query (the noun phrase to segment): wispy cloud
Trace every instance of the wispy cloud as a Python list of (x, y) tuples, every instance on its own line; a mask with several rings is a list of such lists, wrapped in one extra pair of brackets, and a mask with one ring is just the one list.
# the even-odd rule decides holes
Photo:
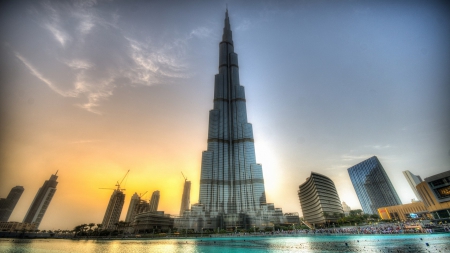
[(120, 16), (117, 12), (111, 13), (98, 12), (94, 7), (98, 1), (77, 1), (72, 4), (44, 1), (31, 12), (39, 26), (48, 31), (48, 36), (44, 39), (46, 44), (55, 43), (60, 46), (50, 52), (44, 51), (38, 56), (23, 52), (16, 53), (17, 58), (21, 60), (31, 73), (46, 84), (50, 88), (62, 96), (79, 98), (83, 101), (75, 105), (90, 112), (101, 114), (100, 104), (113, 95), (119, 81), (120, 86), (135, 85), (143, 85), (150, 86), (155, 84), (170, 83), (178, 79), (190, 77), (186, 57), (187, 41), (195, 37), (204, 38), (211, 35), (211, 29), (204, 27), (195, 28), (191, 33), (169, 40), (154, 42), (147, 37), (143, 39), (120, 27)]
[(373, 156), (373, 154), (354, 155), (349, 154), (345, 154), (341, 156), (341, 159), (344, 161), (349, 161), (362, 160), (367, 159)]
[(62, 91), (57, 87), (48, 79), (43, 76), (32, 64), (27, 61), (24, 57), (17, 53), (15, 53), (16, 57), (24, 63), (24, 64), (31, 72), (31, 73), (43, 82), (50, 88), (57, 93), (65, 97), (69, 97), (71, 93), (67, 93)]
[(391, 145), (387, 144), (388, 145), (366, 145), (363, 147), (368, 148), (380, 150), (381, 149), (386, 149), (391, 148)]

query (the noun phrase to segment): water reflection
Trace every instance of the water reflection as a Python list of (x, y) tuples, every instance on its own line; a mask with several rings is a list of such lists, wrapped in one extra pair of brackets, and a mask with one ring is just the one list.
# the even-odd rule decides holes
[(450, 252), (450, 234), (436, 234), (432, 235), (376, 235), (328, 236), (303, 236), (281, 237), (239, 237), (217, 238), (177, 239), (140, 239), (118, 240), (77, 240), (55, 239), (48, 240), (38, 239), (0, 239), (0, 252), (16, 253), (41, 252), (60, 252), (64, 253), (73, 252), (87, 253), (94, 252), (154, 252), (158, 253), (169, 252), (185, 252), (189, 253), (206, 252), (220, 253), (225, 252), (244, 252), (248, 253), (259, 252), (360, 252), (388, 252)]

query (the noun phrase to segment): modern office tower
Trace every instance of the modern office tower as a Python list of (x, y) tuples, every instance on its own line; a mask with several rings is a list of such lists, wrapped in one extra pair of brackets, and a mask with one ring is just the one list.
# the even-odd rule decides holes
[(1, 200), (0, 198), (0, 222), (7, 222), (14, 209), (24, 190), (23, 186), (16, 186), (11, 189), (11, 190), (6, 199), (2, 198)]
[(400, 205), (402, 204), (396, 192), (383, 167), (376, 156), (374, 156), (348, 169), (348, 172), (358, 198), (365, 214), (377, 214), (377, 209), (381, 207)]
[(318, 173), (311, 172), (311, 174), (304, 183), (299, 186), (298, 194), (303, 214), (303, 217), (306, 222), (317, 225), (332, 222), (336, 222), (344, 212), (334, 183), (330, 178)]
[(115, 189), (112, 194), (106, 211), (102, 222), (102, 228), (105, 230), (112, 230), (116, 229), (116, 225), (119, 221), (123, 206), (124, 205), (125, 195), (120, 187), (117, 188), (119, 189)]
[(411, 188), (416, 196), (418, 200), (422, 201), (422, 199), (416, 188), (417, 185), (423, 181), (420, 176), (412, 174), (409, 170), (407, 170), (402, 172), (407, 180)]
[(152, 194), (150, 201), (149, 211), (151, 212), (155, 212), (157, 211), (160, 198), (160, 192), (158, 189), (156, 192), (155, 190)]
[(56, 180), (58, 179), (57, 172), (55, 174), (51, 175), (50, 179), (45, 181), (42, 187), (38, 191), (31, 205), (24, 218), (23, 223), (36, 223), (36, 228), (37, 230), (49, 205), (56, 191), (56, 187), (58, 183)]
[(351, 210), (351, 208), (344, 202), (342, 202), (342, 205), (345, 216), (348, 216)]
[(190, 209), (190, 197), (191, 181), (187, 181), (187, 179), (185, 179), (183, 191), (181, 204), (180, 211), (180, 215), (183, 215), (184, 212)]
[(416, 187), (423, 200), (423, 202), (428, 211), (431, 213), (435, 220), (439, 220), (444, 223), (450, 219), (450, 170), (445, 172), (441, 173), (425, 178), (423, 182), (419, 183)]
[(138, 194), (136, 193), (135, 192), (131, 198), (129, 206), (126, 217), (125, 222), (132, 222), (134, 217), (136, 214), (136, 208), (138, 205), (140, 201), (140, 198)]
[(202, 153), (201, 174), (200, 184), (199, 203), (203, 205), (206, 211), (212, 215), (225, 214), (234, 214), (258, 211), (266, 201), (262, 166), (256, 163), (252, 125), (247, 122), (246, 102), (244, 88), (239, 82), (239, 75), (238, 56), (234, 51), (234, 47), (227, 10), (225, 20), (225, 26), (223, 30), (222, 42), (220, 42), (219, 63), (219, 73), (215, 75), (214, 94), (214, 107), (209, 113), (209, 125), (207, 145), (207, 150)]

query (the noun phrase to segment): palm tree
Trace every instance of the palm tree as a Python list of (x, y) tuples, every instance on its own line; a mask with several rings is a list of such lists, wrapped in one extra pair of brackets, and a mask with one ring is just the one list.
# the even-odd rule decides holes
[(86, 226), (89, 226), (89, 231), (91, 236), (92, 234), (92, 230), (93, 232), (92, 227), (96, 226), (95, 225), (95, 223), (90, 223)]

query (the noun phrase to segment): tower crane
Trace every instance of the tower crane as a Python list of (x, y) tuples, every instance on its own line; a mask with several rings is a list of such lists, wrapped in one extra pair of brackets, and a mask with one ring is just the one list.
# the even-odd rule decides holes
[(98, 188), (101, 189), (105, 189), (114, 190), (123, 191), (127, 190), (125, 189), (120, 188), (121, 185), (124, 180), (128, 174), (130, 170), (129, 169), (123, 178), (120, 182), (120, 184), (118, 180), (115, 186), (117, 187), (116, 189), (112, 188)]
[(146, 191), (146, 192), (142, 194), (143, 193), (139, 194), (139, 196), (140, 200), (148, 191)]

